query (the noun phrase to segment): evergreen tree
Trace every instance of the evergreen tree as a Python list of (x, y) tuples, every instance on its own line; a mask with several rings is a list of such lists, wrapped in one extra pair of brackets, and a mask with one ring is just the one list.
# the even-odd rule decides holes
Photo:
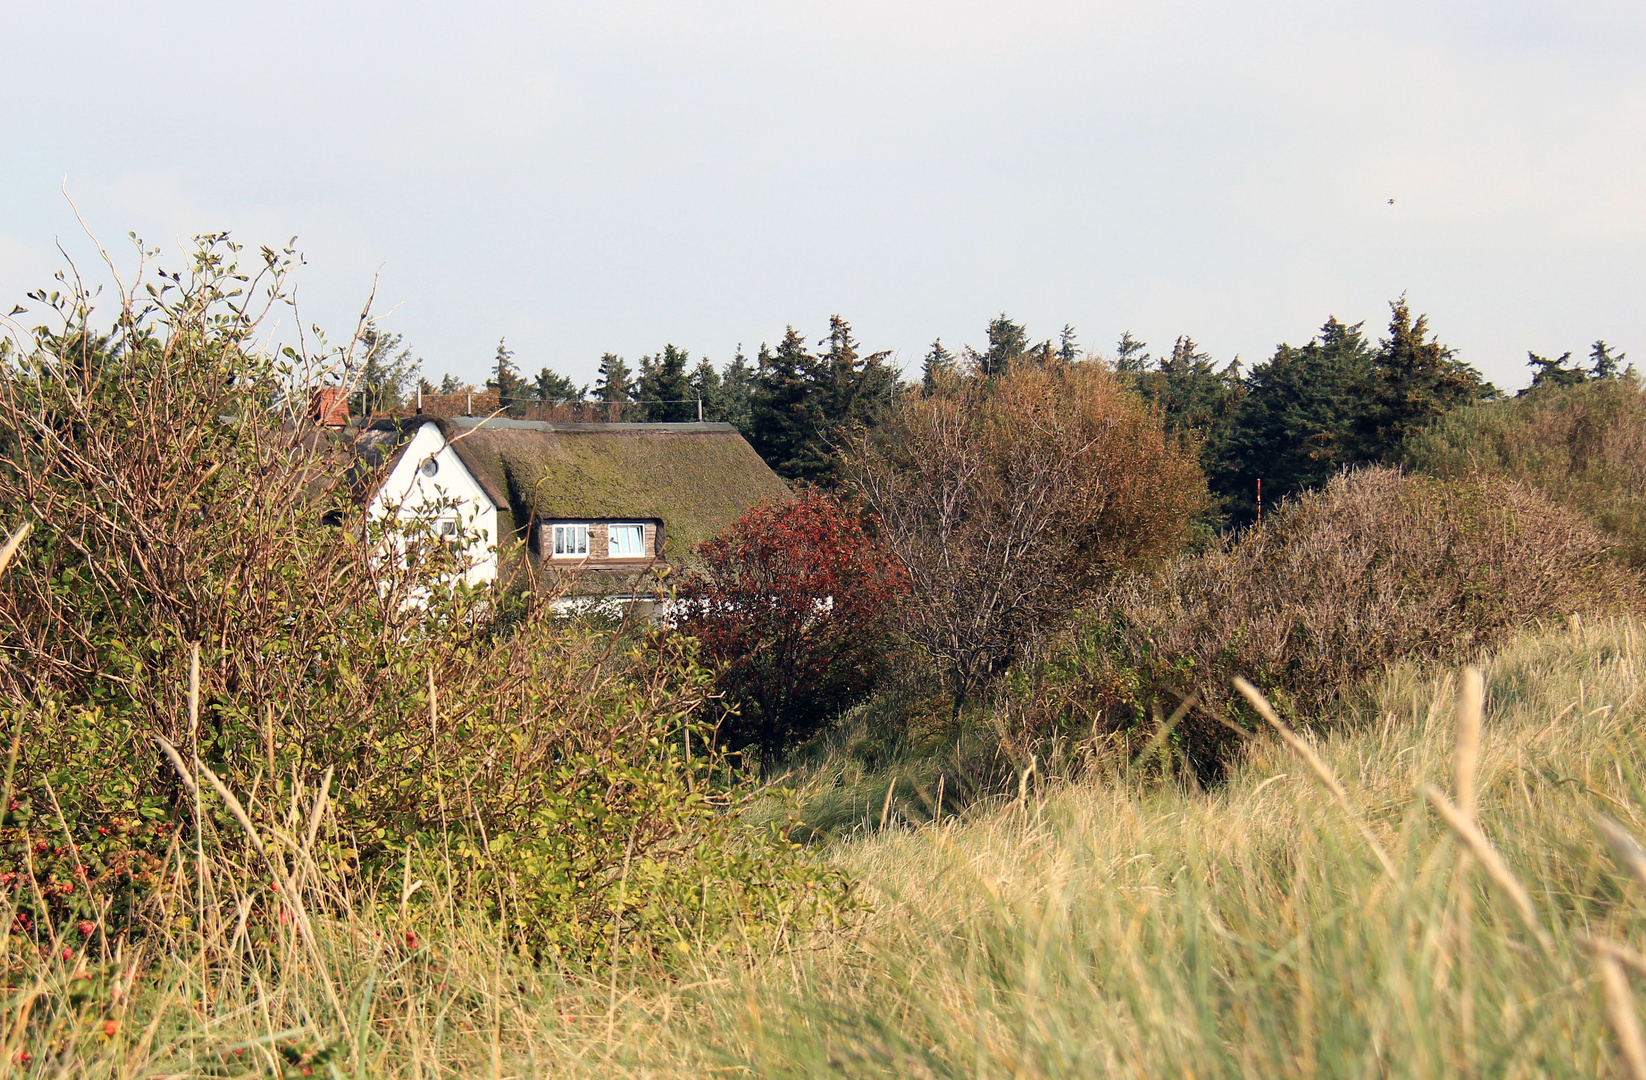
[(1602, 339), (1593, 343), (1589, 357), (1591, 365), (1590, 370), (1590, 378), (1594, 380), (1614, 379), (1620, 376), (1619, 366), (1626, 358), (1626, 354), (1621, 352), (1613, 354), (1609, 345)]
[(1282, 343), (1268, 362), (1256, 365), (1244, 381), (1224, 445), (1215, 448), (1207, 467), (1214, 491), (1227, 515), (1236, 522), (1250, 521), (1254, 514), (1256, 481), (1262, 479), (1265, 501), (1274, 501), (1323, 483), (1345, 467), (1361, 461), (1358, 434), (1364, 419), (1366, 392), (1373, 379), (1376, 357), (1359, 324), (1345, 325), (1333, 316), (1323, 325), (1318, 336), (1299, 348)]
[(710, 421), (720, 421), (722, 417), (722, 378), (710, 360), (702, 357), (690, 375), (689, 381), (693, 394), (701, 404), (704, 419)]
[(1029, 351), (1027, 330), (1003, 313), (989, 323), (987, 330), (988, 350), (981, 354), (971, 353), (980, 374), (987, 379), (1008, 372), (1012, 364), (1022, 358)]
[(1380, 344), (1369, 389), (1369, 406), (1360, 425), (1360, 458), (1370, 461), (1397, 461), (1402, 441), (1447, 410), (1496, 395), (1496, 389), (1482, 379), (1478, 371), (1456, 359), (1453, 350), (1430, 338), (1426, 316), (1412, 317), (1405, 296), (1391, 303), (1390, 333)]
[(696, 396), (686, 371), (689, 353), (670, 344), (655, 357), (642, 356), (637, 396), (644, 411), (644, 419), (650, 422), (677, 422), (696, 421)]
[(504, 338), (500, 338), (495, 354), (492, 377), (487, 382), (487, 388), (498, 392), (502, 409), (514, 408), (524, 397), (525, 383), (513, 361), (514, 354), (512, 350), (508, 349)]
[(624, 408), (633, 398), (630, 369), (622, 358), (613, 353), (607, 352), (602, 355), (597, 374), (597, 380), (594, 391), (596, 400), (609, 406), (612, 420), (620, 417)]
[(1119, 374), (1140, 374), (1148, 369), (1151, 359), (1146, 350), (1146, 343), (1134, 339), (1129, 331), (1125, 331), (1117, 344), (1116, 350), (1115, 369)]
[(820, 355), (809, 352), (805, 340), (790, 326), (775, 351), (762, 346), (750, 396), (749, 440), (779, 475), (827, 486), (835, 484), (835, 445), (843, 432), (856, 425), (878, 424), (900, 387), (896, 372), (888, 365), (888, 351), (862, 356), (849, 322), (833, 315), (828, 334), (819, 344), (827, 347)]
[(1573, 354), (1569, 351), (1552, 360), (1528, 350), (1528, 366), (1534, 369), (1533, 379), (1529, 389), (1533, 390), (1541, 388), (1575, 386), (1587, 381), (1587, 373), (1580, 367), (1568, 364)]
[(581, 401), (587, 395), (588, 387), (576, 387), (569, 378), (553, 371), (545, 365), (534, 379), (533, 389), (537, 400), (546, 404), (564, 403)]
[(923, 360), (922, 375), (922, 386), (925, 392), (930, 394), (954, 378), (956, 374), (956, 360), (953, 354), (943, 346), (940, 338), (932, 343), (931, 348)]
[(1057, 354), (1059, 360), (1065, 364), (1074, 363), (1078, 358), (1078, 344), (1074, 327), (1066, 323), (1061, 332)]
[(1193, 433), (1203, 438), (1228, 415), (1230, 404), (1240, 385), (1238, 358), (1220, 372), (1208, 353), (1202, 352), (1192, 338), (1185, 335), (1177, 338), (1171, 356), (1160, 363), (1156, 369), (1136, 376), (1136, 384), (1143, 397), (1160, 407), (1166, 429), (1175, 434)]
[(717, 419), (733, 424), (747, 437), (751, 429), (751, 398), (754, 370), (739, 345), (733, 359), (721, 374)]
[(421, 361), (414, 358), (410, 350), (402, 346), (402, 334), (383, 334), (375, 325), (368, 325), (362, 334), (359, 343), (361, 357), (354, 382), (361, 395), (360, 408), (363, 414), (368, 416), (385, 414), (405, 405), (416, 390)]
[(829, 334), (819, 343), (828, 347), (822, 358), (819, 373), (823, 381), (824, 397), (822, 408), (824, 423), (829, 430), (822, 434), (829, 442), (838, 430), (860, 424), (872, 426), (878, 422), (895, 397), (898, 381), (896, 373), (888, 364), (889, 351), (876, 352), (865, 357), (860, 355), (850, 324), (839, 315), (831, 316)]
[(448, 373), (443, 376), (439, 389), (440, 394), (447, 395), (471, 392), (474, 388), (472, 384), (454, 375)]
[(813, 479), (821, 470), (822, 462), (814, 457), (814, 437), (823, 424), (815, 392), (816, 358), (809, 353), (804, 339), (791, 325), (774, 351), (761, 344), (750, 395), (751, 416), (748, 437), (753, 447), (774, 470), (787, 479)]

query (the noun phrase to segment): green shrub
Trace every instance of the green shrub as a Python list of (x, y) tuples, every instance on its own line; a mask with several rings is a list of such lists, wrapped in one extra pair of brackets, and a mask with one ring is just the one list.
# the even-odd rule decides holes
[(1162, 721), (1190, 702), (1168, 741), (1204, 779), (1218, 775), (1249, 717), (1232, 692), (1231, 678), (1244, 675), (1300, 720), (1315, 714), (1363, 679), (1402, 658), (1456, 659), (1479, 651), (1530, 619), (1637, 604), (1640, 581), (1607, 559), (1608, 540), (1582, 519), (1527, 486), (1497, 481), (1441, 481), (1375, 468), (1347, 474), (1285, 505), (1263, 531), (1249, 530), (1215, 550), (1173, 561), (1159, 574), (1126, 578), (1083, 613), (1072, 641), (1052, 660), (1023, 710), (1028, 731), (1123, 739), (1135, 746), (1154, 737)]
[(1539, 488), (1553, 501), (1576, 510), (1600, 528), (1617, 536), (1619, 553), (1636, 567), (1646, 567), (1646, 394), (1632, 373), (1619, 378), (1537, 388), (1514, 399), (1455, 410), (1406, 442), (1404, 458), (1412, 468), (1447, 478), (1479, 476), (1525, 482)]
[[(412, 871), (460, 903), (504, 919), (521, 942), (576, 963), (622, 944), (654, 956), (796, 924), (849, 899), (849, 883), (805, 858), (781, 832), (738, 823), (747, 794), (712, 741), (711, 676), (685, 640), (641, 648), (620, 635), (562, 624), (551, 611), (458, 584), (456, 547), (438, 542), (424, 521), (388, 527), (361, 519), (361, 477), (347, 448), (300, 422), (306, 361), (293, 351), (282, 366), (253, 348), (249, 295), (279, 303), (287, 260), (265, 249), (264, 279), (247, 283), (225, 238), (209, 238), (192, 269), (96, 335), (84, 297), (56, 298), (64, 325), (35, 334), (0, 372), (0, 521), (30, 521), (35, 532), (0, 582), (0, 722), (17, 735), (16, 777), (0, 861), (21, 911), (42, 926), (88, 919), (108, 934), (162, 929), (199, 916), (207, 869), (176, 870), (192, 856), (274, 879), (393, 880), (387, 905), (415, 913), (400, 887)], [(207, 782), (198, 798), (159, 749), (166, 739), (197, 778), (208, 769), (246, 808), (243, 824)]]

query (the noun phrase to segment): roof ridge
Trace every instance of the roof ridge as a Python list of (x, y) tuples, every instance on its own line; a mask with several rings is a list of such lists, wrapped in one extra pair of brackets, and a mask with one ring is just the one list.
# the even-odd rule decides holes
[(446, 422), (457, 428), (468, 430), (478, 429), (540, 431), (569, 434), (590, 433), (623, 434), (628, 433), (735, 433), (739, 430), (733, 424), (721, 422), (585, 422), (567, 423), (548, 421), (537, 421), (488, 416), (484, 417), (448, 417)]

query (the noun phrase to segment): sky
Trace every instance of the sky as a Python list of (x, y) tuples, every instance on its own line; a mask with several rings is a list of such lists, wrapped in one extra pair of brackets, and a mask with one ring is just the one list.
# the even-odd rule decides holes
[(1527, 383), (1525, 352), (1582, 354), (1600, 337), (1646, 361), (1646, 3), (1605, 0), (1454, 2), (1447, 0), (1088, 0), (600, 0), (593, 2), (126, 4), (6, 4), (0, 71), (0, 313), (71, 260), (95, 276), (95, 237), (128, 269), (133, 230), (175, 266), (193, 234), (227, 230), (252, 247), (298, 239), (300, 320), (346, 339), (373, 287), (380, 321), (424, 359), (425, 372), (482, 382), (501, 337), (529, 376), (544, 366), (590, 382), (603, 351), (634, 359), (671, 343), (722, 362), (794, 327), (815, 340), (842, 314), (868, 349), (887, 349), (913, 374), (932, 340), (983, 346), (987, 321), (1005, 311), (1040, 340), (1072, 324), (1082, 345), (1106, 353), (1124, 330), (1161, 352), (1186, 333), (1219, 360), (1261, 361), (1282, 341), (1302, 344), (1330, 315), (1382, 331), (1390, 300), (1404, 293), (1444, 342), (1502, 387)]

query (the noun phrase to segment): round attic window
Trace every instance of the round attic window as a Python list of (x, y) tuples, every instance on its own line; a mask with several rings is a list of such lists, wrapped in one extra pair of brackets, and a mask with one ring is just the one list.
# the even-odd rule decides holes
[(422, 475), (426, 477), (433, 477), (439, 472), (439, 465), (435, 458), (431, 457), (423, 462), (420, 468)]

